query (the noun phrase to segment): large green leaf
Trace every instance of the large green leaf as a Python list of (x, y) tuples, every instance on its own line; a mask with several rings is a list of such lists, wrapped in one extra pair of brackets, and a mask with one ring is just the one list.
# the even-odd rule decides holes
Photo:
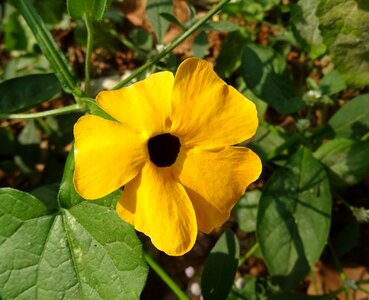
[(101, 20), (103, 17), (106, 10), (110, 4), (111, 0), (67, 0), (67, 6), (68, 12), (70, 16), (76, 19), (82, 19), (85, 14), (89, 14), (94, 20)]
[(309, 150), (302, 148), (291, 157), (286, 166), (275, 172), (266, 185), (259, 203), (257, 226), (257, 238), (268, 269), (283, 289), (290, 289), (296, 286), (310, 270), (318, 259), (326, 243), (330, 227), (331, 199), (329, 184), (325, 171), (318, 161), (314, 158)]
[(45, 101), (49, 100), (61, 92), (61, 86), (54, 74), (35, 74), (7, 80), (0, 84), (0, 114), (10, 113), (18, 111), (23, 111), (29, 108), (31, 108)]
[(292, 23), (291, 23), (294, 28), (296, 33), (302, 42), (304, 47), (309, 54), (309, 56), (313, 59), (321, 55), (326, 51), (326, 47), (323, 42), (320, 32), (319, 27), (319, 20), (316, 14), (316, 10), (320, 0), (299, 0), (292, 8), (291, 13)]
[(147, 267), (143, 259), (141, 245), (132, 227), (121, 220), (113, 209), (89, 202), (81, 202), (70, 210), (62, 209), (56, 214), (48, 214), (46, 207), (37, 199), (28, 193), (6, 188), (0, 190), (0, 295), (2, 299), (138, 299), (145, 282), (147, 274)]
[(204, 299), (221, 300), (225, 299), (229, 293), (233, 284), (238, 265), (239, 249), (239, 244), (233, 232), (227, 229), (223, 234), (218, 241), (210, 253), (205, 263), (205, 267), (201, 279), (201, 286)]
[(369, 94), (364, 94), (353, 99), (346, 104), (340, 109), (336, 112), (334, 116), (329, 120), (328, 125), (334, 130), (336, 138), (349, 138), (358, 140), (369, 132)]
[(146, 13), (149, 21), (154, 30), (158, 41), (161, 45), (163, 42), (164, 36), (170, 24), (170, 22), (166, 19), (161, 16), (162, 13), (173, 14), (173, 0), (147, 0)]
[(334, 139), (322, 145), (313, 155), (322, 162), (334, 175), (331, 181), (335, 184), (339, 184), (343, 183), (349, 185), (357, 184), (362, 179), (369, 169), (369, 141), (356, 141), (348, 139)]
[(348, 84), (356, 86), (363, 86), (369, 84), (369, 61), (367, 43), (369, 39), (369, 24), (367, 21), (369, 18), (369, 2), (366, 0), (321, 0), (317, 12), (320, 22), (320, 29), (325, 43), (331, 53), (337, 69), (344, 77)]
[(265, 101), (275, 108), (279, 113), (291, 113), (296, 112), (303, 106), (303, 102), (302, 98), (297, 97), (294, 87), (287, 70), (285, 61), (283, 57), (272, 49), (258, 45), (250, 44), (243, 48), (241, 71), (247, 85), (253, 92), (256, 96)]

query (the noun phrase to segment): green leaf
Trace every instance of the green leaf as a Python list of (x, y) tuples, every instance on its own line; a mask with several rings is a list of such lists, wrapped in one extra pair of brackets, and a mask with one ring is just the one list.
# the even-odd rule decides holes
[(159, 44), (163, 43), (164, 36), (169, 26), (170, 22), (166, 19), (160, 15), (164, 13), (169, 14), (173, 14), (173, 0), (147, 0), (146, 11), (147, 16), (150, 23), (153, 28), (157, 38)]
[(291, 113), (296, 112), (304, 105), (302, 98), (297, 97), (291, 80), (289, 76), (284, 58), (271, 48), (269, 48), (253, 44), (249, 44), (243, 48), (241, 71), (248, 87), (252, 90), (255, 95), (268, 103), (281, 113)]
[(205, 263), (205, 265), (201, 280), (201, 286), (204, 299), (221, 300), (225, 299), (229, 293), (233, 284), (235, 275), (238, 267), (239, 247), (238, 242), (232, 231), (226, 230), (216, 244), (210, 253)]
[(309, 54), (312, 59), (314, 59), (321, 55), (325, 53), (326, 47), (323, 42), (320, 32), (319, 27), (319, 20), (315, 13), (319, 3), (319, 0), (300, 0), (292, 7), (291, 14), (291, 23), (294, 28), (294, 31), (302, 42), (305, 49)]
[(35, 74), (7, 80), (1, 83), (0, 84), (0, 112), (1, 114), (24, 111), (50, 99), (54, 97), (61, 92), (61, 87), (57, 79), (54, 74)]
[(239, 200), (236, 205), (234, 210), (237, 221), (240, 228), (241, 229), (247, 232), (252, 232), (256, 230), (256, 224), (258, 205), (261, 196), (261, 192), (258, 190), (252, 190), (254, 191), (249, 191), (244, 194)]
[(34, 120), (29, 120), (18, 136), (18, 140), (20, 144), (25, 145), (40, 144), (41, 140), (40, 134), (37, 128)]
[(318, 161), (314, 158), (309, 150), (302, 148), (291, 157), (285, 167), (280, 169), (273, 174), (266, 185), (259, 203), (257, 226), (257, 239), (268, 269), (278, 284), (284, 289), (290, 289), (297, 286), (314, 265), (320, 256), (328, 238), (331, 210), (331, 199), (329, 183), (325, 171)]
[(251, 144), (251, 148), (256, 151), (263, 161), (267, 161), (270, 154), (284, 144), (288, 137), (287, 133), (284, 132), (284, 129), (267, 123), (263, 124), (262, 122), (258, 127), (257, 131), (253, 139)]
[(332, 292), (328, 294), (318, 295), (309, 295), (294, 293), (286, 293), (268, 296), (267, 300), (329, 300), (336, 299), (336, 297), (335, 296), (339, 293), (337, 292)]
[(19, 20), (19, 15), (17, 12), (13, 12), (8, 18), (5, 24), (3, 29), (4, 35), (4, 42), (5, 48), (7, 51), (18, 50), (26, 50), (27, 48), (27, 37), (21, 24)]
[(332, 55), (332, 57), (337, 69), (344, 77), (348, 84), (360, 87), (369, 84), (369, 61), (367, 45), (369, 38), (369, 24), (367, 21), (369, 18), (369, 2), (365, 0), (321, 0), (317, 12), (320, 22), (320, 28), (324, 41)]
[(365, 94), (357, 97), (348, 102), (340, 109), (335, 113), (328, 123), (330, 127), (334, 130), (336, 138), (349, 138), (357, 140), (369, 132), (369, 94)]
[(37, 199), (31, 195), (17, 190), (7, 188), (0, 190), (0, 264), (0, 296), (4, 299), (61, 299), (139, 299), (139, 295), (144, 285), (148, 271), (143, 259), (141, 245), (132, 227), (123, 222), (112, 209), (88, 202), (84, 202), (73, 207), (70, 211), (63, 209), (57, 214), (48, 215), (46, 207)]
[(320, 82), (320, 88), (323, 94), (323, 95), (327, 95), (330, 96), (342, 91), (346, 88), (346, 84), (343, 78), (337, 70), (333, 70), (322, 78)]
[(234, 72), (241, 66), (241, 59), (243, 51), (244, 43), (246, 40), (244, 36), (238, 31), (229, 33), (223, 42), (221, 48), (221, 52), (216, 61), (215, 70), (220, 77), (225, 78), (229, 78), (232, 74)]
[(337, 185), (341, 185), (343, 183), (347, 185), (353, 185), (359, 183), (365, 175), (369, 169), (369, 141), (355, 141), (348, 139), (334, 139), (325, 143), (318, 148), (314, 154), (314, 156), (318, 159), (333, 173), (332, 182)]
[(240, 27), (238, 24), (228, 21), (211, 21), (206, 23), (199, 29), (203, 30), (216, 31), (225, 32), (229, 32), (236, 31), (240, 29)]
[(162, 17), (172, 24), (178, 26), (184, 30), (185, 30), (185, 28), (184, 24), (181, 23), (173, 14), (167, 13), (163, 12), (165, 13), (161, 13), (160, 16)]
[(37, 13), (29, 0), (18, 0), (14, 3), (18, 10), (22, 15), (37, 41), (37, 42), (43, 53), (49, 62), (61, 84), (64, 90), (68, 93), (72, 93), (79, 96), (82, 92), (80, 90), (78, 81), (74, 73), (68, 63), (64, 55), (54, 40), (43, 21)]
[(208, 38), (207, 34), (203, 31), (201, 31), (195, 38), (192, 46), (193, 54), (196, 57), (203, 58), (206, 54), (208, 47)]
[(77, 19), (81, 19), (83, 18), (85, 14), (89, 14), (94, 20), (100, 20), (102, 19), (107, 8), (109, 7), (111, 0), (67, 0), (67, 4), (68, 14), (73, 18)]

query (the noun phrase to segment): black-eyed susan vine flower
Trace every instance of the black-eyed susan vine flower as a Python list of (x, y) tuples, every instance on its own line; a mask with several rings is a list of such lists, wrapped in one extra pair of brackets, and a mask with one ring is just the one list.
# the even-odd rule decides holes
[(112, 121), (91, 115), (81, 117), (74, 127), (75, 141), (75, 161), (74, 184), (77, 192), (86, 199), (97, 199), (125, 186), (120, 200), (116, 208), (118, 215), (137, 229), (149, 236), (156, 247), (170, 255), (181, 255), (189, 251), (194, 245), (198, 230), (207, 233), (220, 226), (228, 219), (231, 210), (248, 185), (259, 177), (261, 170), (260, 158), (248, 148), (232, 146), (252, 137), (256, 130), (258, 122), (255, 105), (236, 90), (220, 79), (206, 61), (193, 58), (184, 61), (179, 67), (174, 78), (172, 73), (167, 71), (155, 73), (144, 80), (118, 90), (100, 92), (97, 97), (98, 104), (117, 121)]

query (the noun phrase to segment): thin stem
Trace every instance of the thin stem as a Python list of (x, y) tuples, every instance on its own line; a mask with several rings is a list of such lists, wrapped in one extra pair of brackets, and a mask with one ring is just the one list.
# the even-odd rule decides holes
[(259, 248), (259, 244), (257, 243), (256, 242), (242, 258), (240, 258), (239, 262), (239, 266), (241, 265), (256, 252)]
[(89, 13), (86, 13), (84, 16), (86, 28), (87, 28), (87, 42), (86, 49), (85, 70), (85, 94), (90, 97), (90, 82), (91, 62), (91, 58), (93, 46), (93, 38), (94, 38), (92, 21)]
[(45, 117), (49, 116), (53, 116), (70, 113), (75, 112), (82, 111), (82, 109), (79, 104), (75, 104), (71, 105), (46, 111), (33, 113), (19, 114), (0, 114), (0, 119), (24, 119), (22, 120), (31, 119)]
[(153, 269), (156, 273), (167, 285), (180, 300), (186, 300), (190, 299), (187, 296), (180, 288), (172, 279), (160, 266), (148, 253), (144, 252), (144, 257), (149, 266)]
[(161, 59), (168, 54), (197, 30), (211, 18), (215, 14), (224, 6), (231, 0), (222, 0), (215, 6), (201, 19), (196, 22), (187, 30), (180, 35), (173, 41), (165, 47), (163, 51), (158, 54), (153, 58), (137, 69), (129, 76), (112, 88), (114, 89), (118, 89), (124, 86), (128, 83), (138, 75), (155, 64)]

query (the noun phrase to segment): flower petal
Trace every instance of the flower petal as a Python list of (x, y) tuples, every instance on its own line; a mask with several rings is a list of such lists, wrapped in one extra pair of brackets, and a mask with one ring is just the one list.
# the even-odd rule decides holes
[(74, 129), (75, 143), (75, 160), (74, 183), (77, 192), (85, 199), (96, 199), (106, 195), (118, 189), (137, 175), (143, 165), (146, 158), (146, 143), (141, 136), (128, 129), (123, 125), (117, 122), (107, 120), (96, 116), (89, 115), (81, 117), (75, 125)]
[(179, 67), (175, 76), (172, 98), (172, 112), (173, 132), (184, 139), (186, 145), (189, 147), (196, 145), (200, 145), (207, 148), (237, 144), (253, 136), (256, 130), (258, 122), (255, 105), (236, 90), (221, 80), (206, 61), (193, 58), (184, 61)]
[(104, 91), (100, 92), (97, 96), (97, 101), (105, 111), (119, 121), (125, 124), (135, 131), (151, 136), (154, 134), (165, 132), (170, 124), (170, 120), (171, 98), (174, 79), (172, 72), (165, 71), (152, 74), (147, 78), (132, 85), (118, 90)]
[(182, 160), (182, 166), (178, 167), (179, 179), (185, 188), (192, 202), (195, 209), (199, 230), (203, 232), (208, 233), (220, 226), (228, 219), (231, 210), (248, 185), (253, 182), (259, 177), (262, 168), (260, 159), (256, 154), (249, 149), (241, 147), (224, 147), (226, 148), (208, 150), (196, 148), (187, 151), (186, 158)]
[(146, 163), (140, 175), (126, 185), (121, 199), (117, 205), (117, 212), (122, 219), (134, 225), (135, 229), (144, 233), (149, 236), (156, 248), (163, 251), (169, 255), (177, 256), (182, 255), (187, 252), (193, 247), (197, 234), (196, 216), (190, 200), (183, 187), (173, 176), (169, 168), (157, 168), (151, 163)]

